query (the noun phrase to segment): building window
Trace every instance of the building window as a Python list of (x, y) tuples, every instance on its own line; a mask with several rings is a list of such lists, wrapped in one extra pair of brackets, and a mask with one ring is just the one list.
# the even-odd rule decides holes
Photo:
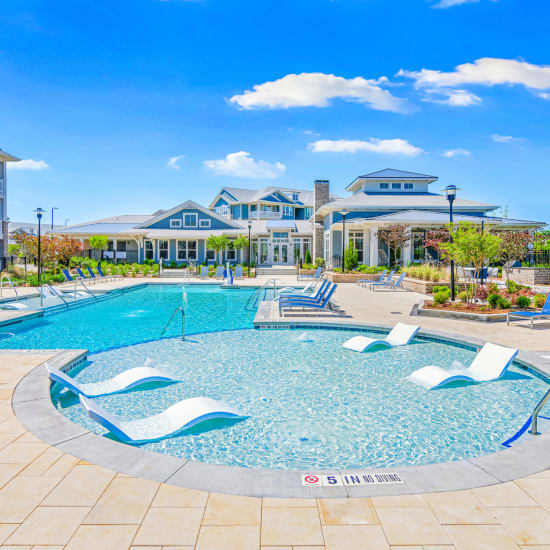
[(408, 190), (412, 190), (414, 188), (414, 184), (410, 183), (405, 183), (404, 185), (404, 189)]
[(306, 207), (306, 215), (305, 213), (306, 219), (309, 219), (313, 214), (313, 209), (312, 207), (308, 207), (307, 209)]
[(159, 259), (168, 260), (169, 258), (169, 241), (167, 240), (160, 240), (159, 243)]
[(326, 231), (328, 232), (325, 232), (324, 253), (325, 260), (328, 261), (330, 258), (330, 232)]
[(144, 244), (145, 252), (145, 259), (149, 260), (153, 260), (154, 258), (154, 253), (153, 242), (150, 240), (145, 240)]
[(184, 227), (195, 227), (197, 226), (197, 222), (198, 216), (196, 213), (187, 213), (189, 214), (184, 214)]
[(426, 248), (424, 247), (425, 239), (425, 232), (413, 232), (413, 261), (424, 261), (426, 256)]
[(214, 261), (215, 259), (215, 251), (211, 249), (207, 249), (206, 252), (206, 260), (209, 261)]
[(211, 220), (209, 219), (201, 219), (199, 222), (199, 227), (204, 228), (209, 228), (211, 225)]
[(228, 248), (226, 252), (226, 259), (229, 261), (234, 261), (236, 258), (236, 253), (235, 249), (229, 248)]
[(299, 201), (299, 195), (297, 193), (293, 193), (292, 196), (292, 200), (296, 202)]
[(357, 251), (358, 255), (358, 260), (359, 264), (364, 264), (364, 237), (363, 232), (349, 232), (349, 240), (353, 243), (354, 247)]
[(192, 260), (197, 260), (197, 241), (187, 241), (177, 240), (177, 261)]
[(224, 206), (215, 207), (214, 209), (215, 213), (221, 216), (226, 216), (224, 217), (230, 216), (230, 207), (227, 205), (222, 205)]
[(401, 189), (401, 183), (392, 183), (392, 189), (397, 190), (397, 189)]
[(294, 210), (292, 206), (284, 206), (283, 209), (283, 214), (286, 215), (292, 216), (294, 212)]
[(180, 219), (170, 219), (170, 228), (181, 228), (182, 224), (182, 220)]
[(379, 186), (380, 189), (389, 189), (389, 184), (387, 183), (380, 183)]

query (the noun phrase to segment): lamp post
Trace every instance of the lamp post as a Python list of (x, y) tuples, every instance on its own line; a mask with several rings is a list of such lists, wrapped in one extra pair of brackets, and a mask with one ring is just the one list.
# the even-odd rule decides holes
[[(455, 199), (458, 188), (453, 185), (448, 185), (444, 190), (446, 194), (446, 197), (449, 202), (450, 208), (450, 224), (453, 225), (453, 203)], [(451, 273), (451, 301), (455, 301), (455, 264), (454, 259), (451, 259), (450, 265)], [(453, 243), (452, 230), (452, 226), (449, 231), (450, 235), (450, 242)]]
[(40, 286), (41, 280), (41, 221), (42, 217), (45, 212), (46, 211), (39, 207), (34, 211), (37, 217), (38, 223), (38, 244), (37, 253), (38, 259), (37, 257), (38, 263), (38, 283)]
[(51, 228), (53, 231), (54, 227), (54, 210), (56, 210), (59, 208), (57, 207), (52, 207), (51, 210)]
[(347, 216), (349, 212), (345, 209), (339, 213), (341, 215), (343, 219), (342, 240), (342, 273), (346, 272), (345, 271), (345, 264), (344, 260), (345, 252), (345, 228), (346, 216)]
[(252, 277), (251, 276), (251, 228), (252, 224), (250, 220), (248, 222), (248, 278)]

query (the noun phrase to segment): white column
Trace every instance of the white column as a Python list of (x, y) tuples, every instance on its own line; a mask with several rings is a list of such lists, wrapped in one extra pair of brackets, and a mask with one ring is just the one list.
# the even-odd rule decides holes
[(116, 257), (117, 243), (117, 239), (115, 238), (113, 238), (113, 261), (116, 261)]
[(379, 228), (376, 226), (370, 227), (370, 255), (369, 266), (378, 266), (378, 238), (377, 233)]
[(408, 227), (407, 232), (409, 236), (408, 246), (403, 247), (402, 251), (403, 261), (403, 265), (406, 266), (412, 263), (413, 257), (413, 246), (412, 231), (412, 227)]

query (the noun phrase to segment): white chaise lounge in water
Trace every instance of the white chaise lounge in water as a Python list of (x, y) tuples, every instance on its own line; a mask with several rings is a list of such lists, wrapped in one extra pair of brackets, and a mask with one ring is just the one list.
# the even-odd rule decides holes
[(46, 363), (45, 365), (51, 379), (60, 384), (68, 390), (78, 395), (83, 395), (87, 397), (96, 397), (118, 393), (145, 383), (158, 382), (177, 382), (180, 380), (175, 379), (169, 375), (151, 367), (138, 367), (127, 370), (110, 379), (101, 382), (81, 384), (65, 373), (57, 369)]
[(181, 432), (207, 420), (221, 418), (245, 418), (245, 416), (239, 413), (227, 404), (205, 397), (198, 397), (186, 399), (171, 406), (164, 411), (156, 415), (133, 421), (124, 421), (107, 412), (95, 402), (80, 394), (79, 398), (83, 407), (91, 418), (103, 426), (123, 442), (134, 444), (156, 441), (176, 435)]
[(518, 354), (518, 350), (490, 343), (486, 343), (475, 358), (470, 367), (462, 369), (444, 369), (438, 366), (426, 366), (414, 372), (406, 378), (410, 381), (430, 389), (434, 389), (455, 381), (481, 382), (488, 381), (500, 378), (506, 371), (512, 363)]
[(344, 343), (342, 347), (359, 352), (363, 352), (375, 346), (385, 346), (390, 347), (407, 345), (414, 338), (420, 327), (401, 323), (397, 323), (389, 334), (383, 339), (375, 339), (363, 336), (359, 336), (353, 337)]

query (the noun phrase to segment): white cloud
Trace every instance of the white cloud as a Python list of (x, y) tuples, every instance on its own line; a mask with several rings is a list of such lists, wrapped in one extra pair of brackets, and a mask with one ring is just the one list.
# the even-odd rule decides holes
[(489, 86), (498, 85), (522, 85), (528, 89), (541, 91), (550, 89), (550, 66), (531, 64), (521, 60), (494, 58), (481, 58), (473, 62), (456, 66), (454, 71), (446, 72), (424, 69), (417, 71), (400, 70), (397, 75), (414, 79), (416, 88), (426, 87), (431, 88), (454, 87), (469, 84), (473, 84)]
[(422, 149), (411, 144), (406, 140), (400, 139), (388, 139), (382, 140), (371, 137), (368, 141), (356, 140), (320, 140), (309, 144), (308, 147), (312, 152), (336, 152), (355, 153), (358, 151), (365, 151), (384, 154), (399, 154), (409, 156), (416, 156), (424, 152)]
[(519, 141), (523, 139), (524, 138), (520, 138), (511, 136), (506, 136), (497, 134), (493, 134), (490, 136), (493, 141), (500, 143), (509, 143), (515, 141)]
[(18, 162), (9, 163), (9, 170), (28, 170), (37, 171), (49, 169), (49, 165), (45, 161), (41, 160), (25, 159)]
[(286, 168), (282, 163), (278, 162), (273, 164), (263, 161), (257, 161), (252, 158), (248, 152), (244, 151), (228, 154), (224, 159), (212, 160), (205, 160), (203, 164), (217, 175), (225, 175), (237, 177), (256, 179), (273, 179), (278, 177), (284, 173)]
[(177, 164), (179, 160), (183, 158), (184, 156), (183, 154), (172, 157), (169, 157), (168, 161), (166, 165), (166, 166), (175, 170), (179, 170), (179, 165)]
[(378, 79), (367, 79), (360, 77), (348, 79), (329, 74), (319, 73), (302, 73), (300, 74), (289, 74), (277, 80), (254, 85), (252, 90), (247, 90), (242, 94), (231, 97), (229, 101), (243, 109), (267, 108), (316, 107), (326, 107), (330, 105), (330, 101), (337, 98), (362, 103), (376, 110), (399, 112), (407, 112), (406, 100), (393, 96), (388, 90), (384, 90), (379, 86), (388, 83), (386, 76)]
[(456, 90), (440, 89), (427, 89), (426, 91), (427, 95), (423, 98), (424, 101), (434, 103), (442, 104), (454, 107), (463, 107), (481, 104), (482, 99), (475, 94), (461, 89)]
[(457, 156), (470, 156), (471, 152), (467, 150), (461, 148), (458, 148), (454, 149), (448, 150), (442, 153), (442, 156), (449, 158), (451, 158)]
[(480, 1), (478, 0), (439, 0), (437, 3), (432, 6), (434, 8), (445, 9), (447, 8), (465, 4), (468, 3), (476, 3)]

